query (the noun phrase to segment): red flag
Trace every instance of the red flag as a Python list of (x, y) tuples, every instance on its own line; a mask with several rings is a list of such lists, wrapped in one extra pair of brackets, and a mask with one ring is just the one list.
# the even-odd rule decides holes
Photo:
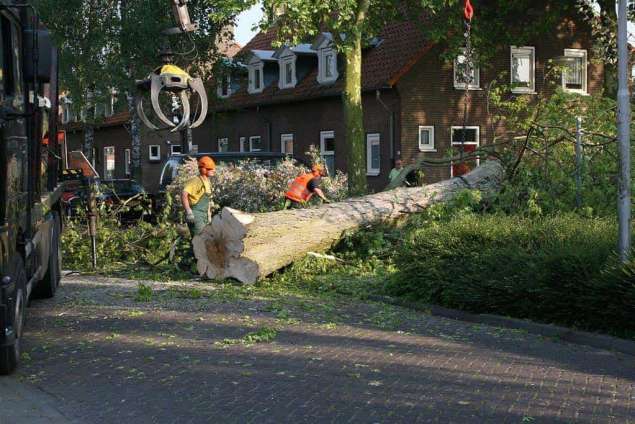
[(465, 19), (469, 21), (471, 21), (473, 17), (474, 13), (474, 9), (472, 5), (470, 0), (465, 0), (464, 15)]

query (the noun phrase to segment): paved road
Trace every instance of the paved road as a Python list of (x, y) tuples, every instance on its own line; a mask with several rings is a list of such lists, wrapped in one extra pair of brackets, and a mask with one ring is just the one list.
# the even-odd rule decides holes
[[(33, 302), (29, 315), (25, 361), (13, 381), (23, 380), (31, 391), (45, 390), (48, 404), (65, 420), (82, 423), (440, 423), (635, 423), (635, 357), (563, 343), (520, 332), (448, 320), (374, 303), (364, 304), (343, 299), (334, 303), (310, 298), (238, 298), (209, 284), (174, 285), (154, 283), (151, 302), (136, 302), (137, 282), (89, 277), (66, 277), (57, 299)], [(28, 423), (32, 412), (13, 409), (8, 423)], [(264, 343), (247, 343), (259, 337), (245, 337), (256, 331)], [(277, 329), (276, 335), (262, 329)]]

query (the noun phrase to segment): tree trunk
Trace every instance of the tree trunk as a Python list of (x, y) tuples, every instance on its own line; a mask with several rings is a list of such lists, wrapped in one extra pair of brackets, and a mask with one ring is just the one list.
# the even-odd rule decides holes
[(84, 124), (84, 135), (82, 147), (82, 151), (90, 163), (94, 166), (95, 160), (93, 153), (94, 143), (94, 126), (91, 124)]
[(135, 97), (131, 93), (127, 93), (127, 103), (130, 116), (131, 153), (131, 172), (132, 178), (142, 184), (141, 150), (141, 144), (140, 121), (135, 108), (136, 101)]
[(472, 189), (481, 191), (486, 197), (498, 191), (504, 173), (502, 165), (496, 161), (488, 161), (465, 176), (422, 187), (396, 189), (311, 209), (301, 209), (255, 214), (249, 214), (225, 207), (202, 232), (192, 240), (199, 273), (211, 279), (234, 278), (244, 283), (252, 283), (303, 257), (309, 252), (318, 252), (327, 250), (339, 241), (345, 231), (356, 229), (363, 225), (398, 219), (408, 214), (419, 212), (433, 204), (452, 200), (461, 190)]
[(350, 35), (355, 38), (345, 54), (345, 87), (342, 95), (346, 129), (346, 143), (348, 147), (347, 167), (349, 190), (351, 196), (364, 195), (367, 191), (366, 166), (362, 98), (362, 92), (361, 88), (362, 80), (361, 70), (362, 60), (361, 33), (356, 32)]

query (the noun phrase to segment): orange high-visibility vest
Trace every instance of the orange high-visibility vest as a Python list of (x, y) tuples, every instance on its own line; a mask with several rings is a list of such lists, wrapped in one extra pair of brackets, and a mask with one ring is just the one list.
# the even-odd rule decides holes
[(314, 178), (314, 175), (309, 173), (298, 176), (291, 184), (289, 189), (286, 193), (286, 197), (291, 200), (298, 202), (305, 202), (311, 199), (313, 194), (308, 189), (308, 183)]

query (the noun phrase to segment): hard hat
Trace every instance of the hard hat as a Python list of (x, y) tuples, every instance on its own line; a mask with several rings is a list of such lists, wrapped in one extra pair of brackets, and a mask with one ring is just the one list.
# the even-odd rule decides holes
[(215, 162), (214, 161), (211, 157), (207, 156), (204, 156), (198, 159), (198, 167), (200, 168), (204, 168), (210, 170), (212, 170), (216, 168)]
[(325, 169), (323, 165), (319, 164), (314, 164), (312, 167), (312, 172), (322, 174), (320, 175), (324, 175), (325, 171)]

